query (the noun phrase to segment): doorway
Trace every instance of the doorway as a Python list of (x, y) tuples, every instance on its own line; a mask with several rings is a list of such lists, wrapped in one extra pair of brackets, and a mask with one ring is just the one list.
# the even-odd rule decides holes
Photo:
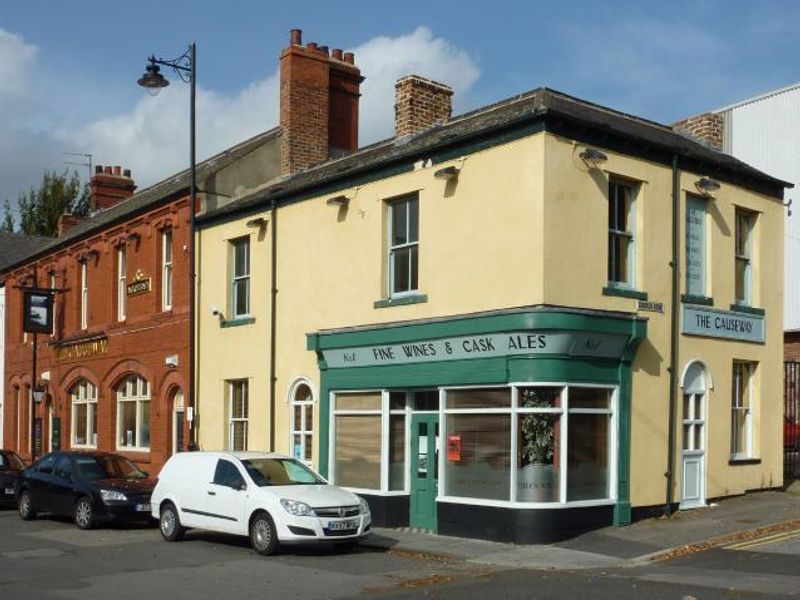
[(706, 427), (707, 391), (705, 370), (701, 363), (695, 362), (688, 366), (684, 374), (682, 409), (682, 482), (680, 502), (680, 509), (694, 508), (706, 505)]
[(184, 442), (185, 416), (184, 402), (183, 395), (181, 390), (177, 390), (174, 395), (173, 400), (172, 436), (172, 454), (183, 451), (185, 447)]
[(412, 414), (411, 421), (410, 502), (410, 526), (435, 532), (437, 528), (437, 513), (436, 500), (438, 493), (438, 478), (439, 462), (438, 457), (439, 415), (435, 413)]

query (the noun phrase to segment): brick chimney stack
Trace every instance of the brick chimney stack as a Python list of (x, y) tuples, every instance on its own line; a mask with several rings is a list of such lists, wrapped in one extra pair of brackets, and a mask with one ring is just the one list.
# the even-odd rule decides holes
[(452, 99), (453, 91), (449, 86), (415, 75), (410, 75), (398, 80), (395, 85), (395, 136), (400, 137), (418, 132), (436, 125), (446, 123), (452, 115)]
[(302, 46), (302, 30), (292, 29), (289, 46), (282, 51), (280, 59), (280, 110), (282, 173), (289, 174), (297, 172), (342, 153), (354, 151), (358, 146), (358, 112), (360, 92), (360, 84), (363, 80), (352, 53), (336, 48), (329, 52), (328, 47), (312, 43)]
[(58, 216), (57, 225), (57, 237), (61, 237), (73, 228), (78, 224), (84, 220), (80, 217), (68, 212), (66, 212)]
[(107, 209), (132, 196), (136, 188), (129, 169), (122, 170), (120, 166), (108, 166), (96, 165), (95, 172), (90, 181), (90, 212)]
[(717, 113), (705, 113), (700, 115), (694, 116), (680, 121), (673, 124), (671, 128), (683, 131), (691, 136), (707, 143), (715, 150), (721, 151), (723, 147), (724, 127), (724, 121), (722, 115)]

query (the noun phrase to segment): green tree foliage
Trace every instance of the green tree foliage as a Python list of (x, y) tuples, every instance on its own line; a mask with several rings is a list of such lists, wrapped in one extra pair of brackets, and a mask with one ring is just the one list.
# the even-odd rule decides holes
[[(29, 192), (21, 194), (18, 201), (18, 206), (20, 225), (20, 232), (29, 235), (35, 235), (55, 237), (57, 232), (58, 217), (66, 211), (78, 216), (84, 216), (88, 213), (89, 201), (88, 189), (81, 187), (80, 180), (76, 172), (69, 173), (67, 169), (61, 174), (55, 172), (45, 171), (38, 189), (32, 187)], [(6, 227), (9, 223), (13, 226), (13, 218), (7, 205), (2, 226)]]
[(3, 218), (1, 223), (0, 221), (0, 231), (13, 232), (14, 230), (14, 220), (9, 201), (6, 199), (4, 203), (4, 213)]

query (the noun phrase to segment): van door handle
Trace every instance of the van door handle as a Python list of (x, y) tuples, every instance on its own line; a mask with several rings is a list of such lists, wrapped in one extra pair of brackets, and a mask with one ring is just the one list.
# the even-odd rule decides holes
[(214, 496), (216, 495), (216, 492), (212, 491), (208, 490), (210, 491), (207, 491), (208, 496), (209, 495)]

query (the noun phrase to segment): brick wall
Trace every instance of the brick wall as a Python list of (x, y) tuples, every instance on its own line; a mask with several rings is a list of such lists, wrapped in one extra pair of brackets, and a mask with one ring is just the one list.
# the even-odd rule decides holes
[(694, 137), (707, 142), (714, 149), (721, 150), (723, 146), (724, 132), (724, 123), (722, 115), (715, 113), (706, 113), (695, 116), (674, 123), (672, 127), (683, 131)]
[[(46, 401), (36, 407), (35, 415), (42, 419), (42, 451), (47, 452), (50, 415), (61, 419), (61, 449), (69, 449), (72, 437), (72, 410), (70, 392), (76, 382), (85, 378), (98, 388), (97, 449), (126, 455), (155, 475), (172, 452), (172, 403), (176, 389), (187, 395), (189, 359), (189, 265), (187, 248), (189, 241), (189, 199), (185, 197), (137, 216), (129, 222), (112, 227), (8, 273), (7, 284), (5, 397), (3, 422), (6, 445), (30, 459), (31, 425), (28, 398), (32, 377), (32, 335), (21, 332), (22, 294), (15, 286), (33, 274), (35, 265), (38, 285), (49, 286), (53, 273), (56, 287), (63, 291), (56, 294), (56, 330), (54, 336), (38, 334), (38, 376), (47, 391)], [(133, 374), (147, 379), (150, 390), (150, 449), (147, 453), (118, 450), (116, 389), (118, 384)], [(124, 321), (117, 320), (117, 249), (125, 247), (127, 282), (131, 282), (138, 272), (151, 283), (149, 291), (126, 297), (126, 317)], [(162, 231), (171, 228), (173, 253), (172, 309), (162, 310)], [(80, 329), (80, 260), (87, 260), (89, 287), (89, 316), (87, 329)], [(164, 363), (172, 355), (178, 356), (178, 368), (171, 367)], [(184, 440), (188, 443), (188, 423), (184, 429)], [(43, 382), (43, 372), (50, 377)]]
[(395, 136), (399, 137), (411, 134), (448, 121), (452, 112), (452, 98), (453, 92), (450, 87), (415, 75), (411, 75), (398, 80), (395, 85)]
[(784, 361), (800, 362), (800, 331), (786, 331), (784, 334)]

